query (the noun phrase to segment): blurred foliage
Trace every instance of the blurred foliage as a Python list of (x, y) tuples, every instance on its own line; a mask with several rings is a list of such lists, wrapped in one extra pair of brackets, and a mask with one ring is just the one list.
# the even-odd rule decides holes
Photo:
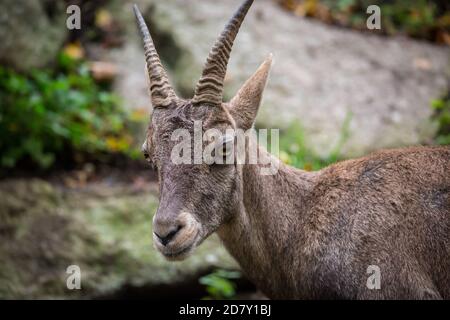
[(102, 0), (71, 0), (70, 4), (79, 6), (82, 13), (82, 21), (83, 27), (80, 29), (71, 30), (69, 34), (69, 42), (74, 42), (78, 41), (83, 44), (95, 42), (100, 44), (106, 48), (119, 47), (124, 43), (125, 28), (121, 20), (116, 18), (111, 11), (116, 6), (120, 5), (120, 1)]
[(315, 154), (307, 144), (305, 138), (304, 131), (300, 124), (294, 123), (285, 131), (281, 132), (279, 145), (280, 151), (280, 159), (287, 164), (308, 171), (315, 171), (334, 163), (341, 159), (341, 153), (343, 145), (349, 139), (349, 128), (352, 117), (352, 113), (348, 113), (344, 121), (336, 144), (327, 157), (321, 157)]
[(436, 139), (436, 143), (444, 145), (445, 144), (450, 144), (450, 92), (446, 96), (441, 99), (434, 100), (432, 103), (432, 108), (434, 109), (434, 113), (433, 118), (437, 122), (438, 128)]
[(105, 152), (120, 153), (134, 156), (138, 152), (132, 148), (132, 138), (127, 126), (130, 121), (136, 121), (136, 117), (132, 118), (121, 108), (117, 97), (100, 87), (91, 77), (87, 64), (73, 59), (69, 55), (62, 53), (59, 57), (59, 65), (57, 70), (35, 70), (26, 75), (20, 74), (6, 67), (0, 66), (0, 168), (11, 168), (15, 166), (22, 160), (31, 160), (32, 164), (42, 168), (47, 168), (53, 164), (58, 156), (79, 153), (92, 153)]
[(276, 0), (284, 7), (298, 15), (312, 17), (319, 19), (327, 23), (337, 24), (343, 26), (347, 26), (362, 30), (366, 30), (366, 21), (369, 15), (366, 12), (369, 5), (378, 5), (381, 9), (381, 32), (388, 34), (404, 33), (413, 37), (423, 38), (440, 43), (450, 44), (450, 3), (446, 0), (393, 0), (389, 1), (385, 0)]
[(240, 272), (236, 271), (230, 271), (219, 269), (214, 272), (203, 277), (199, 279), (200, 284), (205, 285), (209, 296), (205, 297), (205, 299), (214, 299), (219, 300), (226, 299), (230, 299), (234, 297), (236, 293), (236, 284), (231, 280), (239, 279), (241, 276)]

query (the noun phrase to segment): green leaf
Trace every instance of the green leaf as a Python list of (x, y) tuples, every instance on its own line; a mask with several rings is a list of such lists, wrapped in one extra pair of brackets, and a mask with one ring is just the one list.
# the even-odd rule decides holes
[(233, 297), (236, 293), (235, 288), (235, 284), (229, 280), (240, 278), (241, 274), (235, 271), (219, 270), (214, 272), (199, 279), (200, 283), (206, 286), (206, 290), (210, 296), (210, 298), (217, 299), (228, 299)]

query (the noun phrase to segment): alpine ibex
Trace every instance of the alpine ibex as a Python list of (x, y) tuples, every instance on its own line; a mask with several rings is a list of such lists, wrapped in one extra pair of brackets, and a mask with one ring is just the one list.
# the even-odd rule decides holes
[[(194, 120), (203, 120), (204, 129), (215, 128), (223, 132), (230, 128), (252, 128), (272, 63), (270, 56), (227, 104), (222, 101), (224, 80), (232, 46), (241, 24), (254, 0), (247, 0), (237, 11), (213, 46), (192, 99), (179, 99), (170, 84), (143, 18), (135, 5), (134, 10), (143, 39), (149, 79), (151, 99), (154, 108), (143, 148), (144, 156), (157, 167), (160, 187), (160, 204), (153, 221), (154, 245), (169, 260), (185, 259), (210, 233), (217, 232), (227, 249), (238, 261), (246, 275), (270, 298), (322, 299), (327, 298), (360, 299), (435, 299), (450, 299), (450, 147), (418, 147), (381, 151), (363, 158), (339, 162), (317, 172), (307, 172), (281, 164), (276, 175), (260, 175), (258, 164), (174, 164), (171, 160), (171, 151), (176, 142), (171, 140), (171, 132), (182, 127), (192, 133)], [(380, 270), (380, 288), (367, 287), (368, 267), (374, 265)], [(258, 152), (264, 157), (273, 157), (261, 147)], [(249, 138), (249, 144), (256, 143)]]

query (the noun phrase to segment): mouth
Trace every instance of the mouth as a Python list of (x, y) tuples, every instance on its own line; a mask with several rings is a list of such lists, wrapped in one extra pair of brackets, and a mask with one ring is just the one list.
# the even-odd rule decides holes
[(172, 239), (167, 242), (161, 241), (161, 238), (153, 231), (153, 240), (154, 246), (168, 261), (178, 260), (182, 260), (188, 257), (194, 250), (201, 241), (202, 237), (202, 230), (201, 226), (189, 212), (182, 212), (178, 217), (177, 224), (182, 227), (178, 229)]
[(164, 246), (157, 240), (155, 235), (154, 239), (154, 243), (156, 248), (167, 260), (172, 261), (178, 261), (186, 259), (195, 249), (199, 242), (199, 232), (197, 232), (188, 243), (184, 242), (178, 242), (168, 246)]
[(192, 245), (176, 251), (166, 251), (168, 252), (163, 251), (161, 252), (163, 255), (167, 260), (176, 261), (182, 260), (189, 256), (195, 247), (195, 246), (193, 243)]

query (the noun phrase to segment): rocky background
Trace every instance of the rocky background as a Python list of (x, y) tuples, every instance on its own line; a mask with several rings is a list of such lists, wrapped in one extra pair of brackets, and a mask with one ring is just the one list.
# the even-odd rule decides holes
[[(0, 182), (0, 209), (1, 232), (0, 255), (2, 259), (0, 270), (0, 297), (5, 298), (98, 298), (144, 297), (165, 298), (170, 294), (185, 298), (202, 297), (202, 288), (188, 288), (199, 277), (217, 268), (236, 269), (237, 265), (228, 255), (215, 237), (208, 239), (190, 259), (177, 263), (169, 263), (151, 247), (152, 239), (151, 228), (152, 214), (156, 211), (157, 201), (155, 186), (139, 180), (135, 181), (134, 187), (116, 182), (101, 181), (78, 188), (66, 188), (57, 183), (51, 183), (35, 178)], [(66, 268), (71, 265), (78, 265), (82, 272), (81, 290), (68, 290), (66, 286)]]
[[(3, 173), (0, 183), (0, 298), (70, 298), (195, 297), (206, 295), (205, 288), (198, 283), (198, 278), (217, 269), (238, 270), (238, 266), (214, 237), (207, 240), (190, 259), (177, 263), (168, 263), (152, 248), (151, 221), (158, 204), (158, 190), (154, 172), (133, 162), (131, 170), (127, 161), (99, 173), (96, 161), (83, 161), (72, 166), (42, 171), (19, 167)], [(431, 143), (439, 129), (432, 117), (431, 101), (449, 92), (449, 47), (428, 41), (413, 39), (402, 35), (388, 36), (338, 27), (293, 14), (272, 0), (257, 0), (249, 14), (235, 43), (226, 80), (226, 96), (230, 98), (270, 52), (275, 61), (256, 126), (288, 130), (294, 123), (300, 126), (311, 152), (324, 158), (341, 142), (339, 158), (358, 156), (380, 148)], [(89, 61), (91, 74), (99, 81), (106, 79), (111, 83), (110, 90), (120, 98), (124, 109), (143, 114), (146, 119), (151, 111), (145, 79), (143, 49), (136, 29), (130, 1), (100, 1), (101, 9), (91, 1), (79, 2), (82, 9), (82, 31), (86, 23), (93, 24), (104, 33), (101, 41), (89, 37), (86, 32), (71, 32), (65, 26), (67, 1), (2, 1), (0, 13), (0, 63), (22, 73), (35, 69), (51, 68), (61, 50)], [(212, 43), (241, 0), (212, 1), (202, 0), (135, 0), (145, 16), (159, 52), (181, 96), (190, 97)], [(66, 267), (74, 263), (82, 269), (82, 290), (68, 290), (66, 286)], [(145, 120), (132, 129), (134, 145), (140, 144), (145, 128)], [(345, 141), (340, 141), (346, 120), (348, 127)], [(254, 289), (242, 279), (237, 286)], [(14, 107), (0, 100), (0, 108)], [(9, 125), (0, 121), (0, 126)]]

